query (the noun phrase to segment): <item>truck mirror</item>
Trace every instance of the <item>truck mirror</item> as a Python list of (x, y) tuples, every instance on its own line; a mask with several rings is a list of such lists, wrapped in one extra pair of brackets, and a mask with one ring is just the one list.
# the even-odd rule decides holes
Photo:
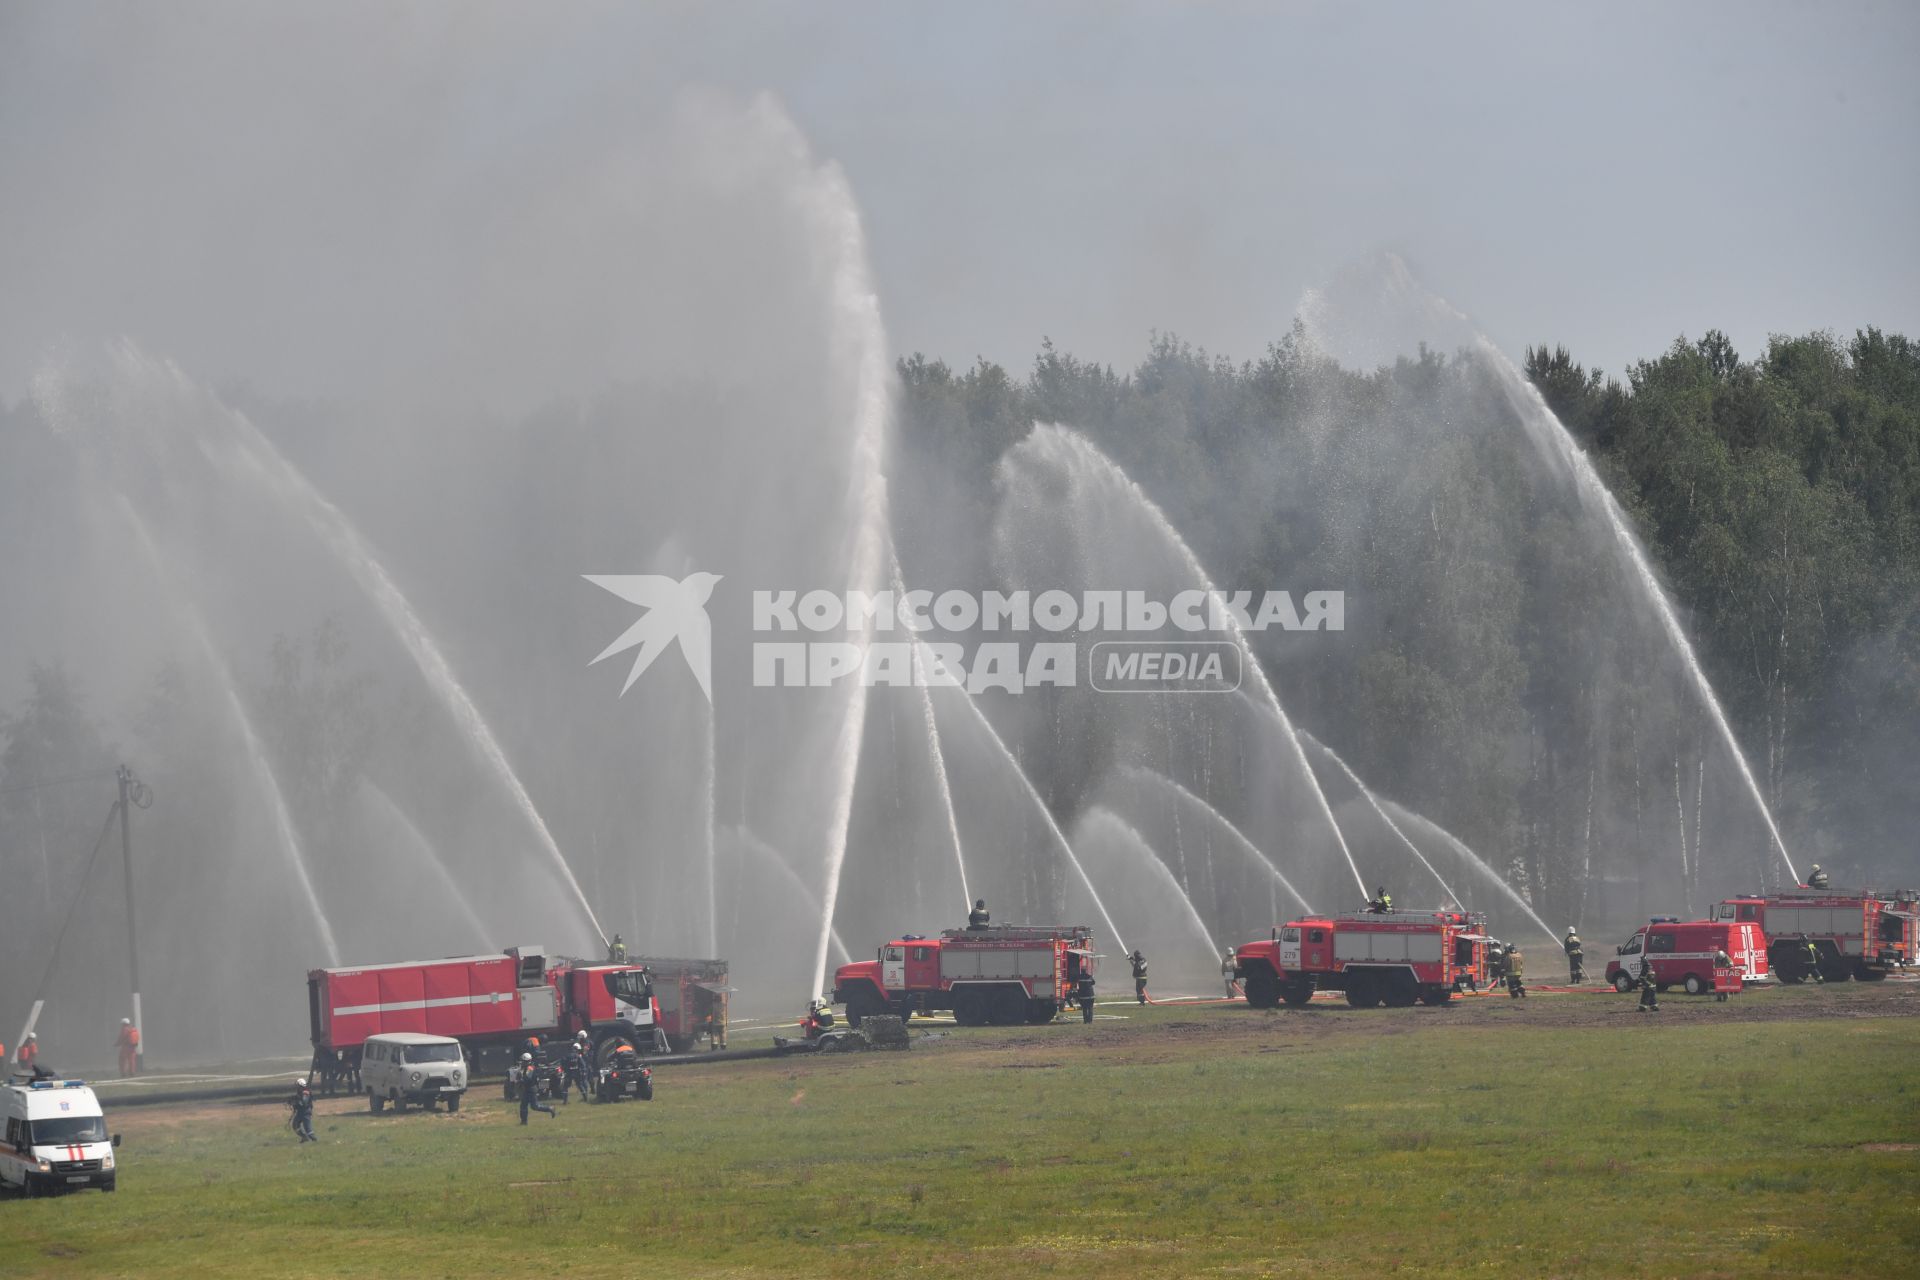
[(116, 1148), (120, 1147), (122, 1140), (122, 1135), (116, 1133), (111, 1136), (111, 1143), (112, 1147)]
[(1620, 955), (1625, 953), (1624, 945), (1616, 945), (1615, 950), (1616, 955)]

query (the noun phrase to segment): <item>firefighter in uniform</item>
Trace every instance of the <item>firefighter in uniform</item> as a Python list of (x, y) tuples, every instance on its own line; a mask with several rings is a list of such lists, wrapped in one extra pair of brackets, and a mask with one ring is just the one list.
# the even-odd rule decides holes
[(538, 1099), (538, 1073), (532, 1054), (523, 1052), (518, 1072), (518, 1088), (520, 1107), (520, 1122), (523, 1126), (529, 1123), (529, 1111), (540, 1111), (552, 1116), (558, 1115), (554, 1109)]
[(1812, 864), (1808, 880), (1808, 887), (1823, 890), (1829, 888), (1829, 877), (1819, 864)]
[(296, 1086), (292, 1097), (289, 1101), (291, 1112), (290, 1124), (302, 1144), (317, 1140), (312, 1128), (312, 1120), (314, 1101), (307, 1078), (303, 1077), (296, 1080)]
[(1233, 999), (1237, 993), (1237, 953), (1235, 948), (1229, 947), (1224, 954), (1221, 970), (1227, 999)]
[(1076, 985), (1076, 997), (1083, 1016), (1083, 1023), (1090, 1024), (1094, 1018), (1094, 1005), (1095, 981), (1092, 973), (1083, 967)]
[(1725, 1002), (1728, 998), (1728, 993), (1722, 986), (1720, 979), (1720, 972), (1732, 968), (1733, 962), (1730, 956), (1724, 948), (1718, 948), (1713, 960), (1716, 971), (1715, 979), (1716, 1001)]
[(1137, 1002), (1142, 1005), (1147, 1003), (1147, 988), (1148, 962), (1140, 950), (1136, 949), (1129, 958), (1131, 969), (1136, 991)]
[(1569, 985), (1580, 985), (1584, 982), (1583, 951), (1581, 942), (1574, 927), (1570, 926), (1564, 939), (1563, 944), (1568, 959), (1570, 976)]
[(140, 1036), (138, 1029), (134, 1026), (131, 1019), (123, 1017), (116, 1041), (118, 1051), (120, 1075), (124, 1077), (135, 1076), (138, 1066)]
[(1378, 886), (1374, 897), (1369, 900), (1366, 908), (1369, 913), (1384, 914), (1392, 912), (1392, 898), (1384, 886)]
[(627, 960), (627, 950), (620, 933), (616, 932), (608, 947), (608, 963), (617, 964), (624, 964)]
[(1638, 1012), (1657, 1012), (1659, 1009), (1657, 997), (1657, 980), (1650, 960), (1643, 959), (1640, 980), (1640, 995)]
[(1506, 970), (1506, 950), (1504, 944), (1497, 940), (1491, 940), (1487, 952), (1488, 979), (1490, 988), (1495, 989), (1505, 984)]
[(584, 1100), (590, 1100), (591, 1094), (587, 1078), (588, 1071), (585, 1047), (577, 1038), (570, 1046), (564, 1060), (565, 1080), (568, 1085), (577, 1086)]
[[(38, 1075), (36, 1064), (38, 1054), (37, 1035), (28, 1031), (18, 1049), (15, 1061), (17, 1070), (30, 1076)], [(4, 1049), (0, 1047), (0, 1059), (4, 1059)]]
[(1816, 983), (1825, 984), (1825, 976), (1820, 967), (1820, 957), (1818, 949), (1813, 941), (1802, 933), (1804, 960), (1809, 978)]
[(990, 914), (985, 907), (984, 899), (976, 899), (972, 909), (969, 914), (967, 929), (973, 931), (984, 930), (988, 928), (990, 923)]
[(1519, 947), (1509, 947), (1507, 953), (1507, 967), (1508, 989), (1510, 998), (1525, 998), (1527, 994), (1524, 984), (1524, 960)]

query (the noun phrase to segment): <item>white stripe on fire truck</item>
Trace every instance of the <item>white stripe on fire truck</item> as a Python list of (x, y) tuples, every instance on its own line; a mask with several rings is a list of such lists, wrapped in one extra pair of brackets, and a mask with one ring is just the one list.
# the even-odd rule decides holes
[(463, 997), (453, 997), (336, 1007), (332, 1012), (335, 1017), (452, 1007), (481, 1004), (500, 1003), (512, 1000), (515, 993), (502, 992)]

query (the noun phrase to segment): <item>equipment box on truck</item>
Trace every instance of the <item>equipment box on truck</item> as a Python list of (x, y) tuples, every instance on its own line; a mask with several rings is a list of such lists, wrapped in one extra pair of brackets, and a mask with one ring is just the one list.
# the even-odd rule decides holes
[(0, 1087), (0, 1120), (4, 1120), (4, 1132), (0, 1136), (0, 1186), (30, 1195), (94, 1187), (110, 1192), (116, 1189), (115, 1137), (109, 1139), (99, 1101), (90, 1087), (78, 1080), (17, 1081)]
[(1618, 991), (1625, 992), (1637, 987), (1644, 966), (1651, 963), (1657, 988), (1681, 986), (1690, 994), (1708, 994), (1715, 990), (1715, 953), (1725, 950), (1744, 985), (1772, 980), (1766, 940), (1759, 926), (1751, 923), (1701, 920), (1684, 922), (1669, 918), (1652, 920), (1619, 946), (1606, 967), (1605, 977)]

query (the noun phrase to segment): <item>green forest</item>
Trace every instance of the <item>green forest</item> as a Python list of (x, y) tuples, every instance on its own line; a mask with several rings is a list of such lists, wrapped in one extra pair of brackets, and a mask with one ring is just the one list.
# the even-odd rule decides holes
[[(1754, 880), (1777, 874), (1766, 838), (1643, 601), (1565, 482), (1539, 470), (1481, 360), (1426, 350), (1373, 370), (1348, 369), (1321, 355), (1300, 327), (1256, 361), (1230, 362), (1163, 335), (1130, 372), (1086, 363), (1045, 343), (1024, 377), (983, 359), (964, 371), (918, 354), (900, 361), (905, 447), (920, 452), (924, 471), (970, 495), (966, 522), (991, 520), (996, 460), (1038, 420), (1081, 429), (1143, 485), (1222, 583), (1344, 588), (1349, 628), (1341, 637), (1262, 641), (1294, 718), (1341, 750), (1362, 775), (1492, 855), (1541, 907), (1580, 919), (1591, 876), (1604, 864), (1644, 881), (1672, 874), (1694, 910), (1701, 865), (1749, 867)], [(1757, 357), (1744, 358), (1715, 330), (1608, 377), (1550, 343), (1527, 350), (1524, 371), (1592, 459), (1648, 547), (1802, 871), (1815, 859), (1848, 878), (1914, 877), (1920, 789), (1920, 346), (1870, 328), (1845, 342), (1828, 333), (1773, 338)], [(914, 532), (901, 533), (917, 577), (987, 575), (953, 528)]]

